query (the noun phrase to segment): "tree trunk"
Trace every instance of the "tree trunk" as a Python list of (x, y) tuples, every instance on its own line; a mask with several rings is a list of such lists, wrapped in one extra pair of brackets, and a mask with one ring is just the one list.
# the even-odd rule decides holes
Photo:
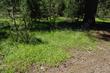
[(85, 15), (83, 20), (84, 24), (85, 29), (86, 28), (88, 28), (92, 25), (95, 24), (95, 16), (97, 11), (98, 1), (99, 0), (86, 0), (85, 3)]

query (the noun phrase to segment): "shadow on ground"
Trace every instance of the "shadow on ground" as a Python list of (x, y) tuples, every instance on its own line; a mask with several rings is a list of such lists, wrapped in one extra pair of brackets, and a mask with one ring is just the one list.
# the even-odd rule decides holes
[(9, 36), (7, 32), (4, 32), (0, 31), (0, 42), (8, 38), (8, 36)]
[[(29, 25), (31, 31), (47, 31), (60, 30), (64, 30), (64, 29), (76, 31), (81, 31), (81, 28), (83, 24), (82, 22), (62, 22), (54, 23), (50, 22), (52, 23), (48, 22), (33, 22), (33, 23)], [(110, 23), (104, 22), (97, 22), (96, 24), (91, 26), (90, 30), (95, 30), (98, 36), (95, 36), (98, 38), (102, 40), (109, 41), (110, 41)], [(2, 24), (4, 23), (0, 24), (0, 31), (3, 29), (5, 30), (9, 30), (10, 27), (14, 27), (12, 26), (14, 25), (10, 26), (6, 24)], [(8, 37), (7, 33), (5, 32), (0, 32), (0, 39), (0, 40)], [(22, 30), (26, 29), (22, 27), (25, 27), (22, 25), (18, 26), (22, 28)]]
[(73, 22), (75, 23), (69, 22), (60, 22), (56, 23), (42, 22), (36, 22), (38, 23), (33, 23), (32, 26), (31, 30), (34, 31), (48, 31), (57, 30), (55, 29), (60, 30), (67, 29), (76, 30), (81, 28), (82, 22)]
[[(57, 30), (69, 29), (74, 30), (81, 29), (81, 28), (83, 24), (82, 22), (60, 22), (56, 23), (42, 22), (38, 22), (31, 24), (31, 28), (32, 26), (31, 30), (34, 30), (32, 31), (36, 30), (40, 31), (38, 30), (42, 31), (40, 30), (44, 31), (43, 30), (45, 31), (59, 29)], [(106, 31), (110, 31), (110, 23), (104, 22), (97, 22), (96, 24), (91, 26), (90, 30), (99, 30)]]
[(104, 22), (97, 22), (97, 24), (92, 26), (91, 30), (95, 30), (95, 34), (97, 35), (93, 36), (99, 39), (99, 40), (110, 41), (110, 23)]
[(6, 22), (2, 22), (4, 23), (0, 22), (0, 41), (4, 40), (2, 39), (7, 39), (9, 35), (6, 31), (9, 30), (10, 27), (8, 23)]
[[(35, 23), (33, 24), (33, 28), (30, 29), (33, 31), (45, 31), (60, 30), (64, 30), (64, 29), (76, 31), (81, 31), (82, 29), (82, 33), (83, 32), (82, 28), (81, 28), (83, 24), (82, 22), (72, 22), (74, 23), (70, 22), (61, 22), (54, 24), (56, 23), (51, 24), (53, 23), (45, 22), (38, 22), (37, 24)], [(106, 41), (110, 41), (110, 23), (104, 22), (97, 22), (96, 24), (91, 26), (90, 29), (90, 30), (94, 30), (95, 32), (93, 33), (96, 33), (96, 36), (92, 36), (97, 38), (98, 38), (98, 39)]]

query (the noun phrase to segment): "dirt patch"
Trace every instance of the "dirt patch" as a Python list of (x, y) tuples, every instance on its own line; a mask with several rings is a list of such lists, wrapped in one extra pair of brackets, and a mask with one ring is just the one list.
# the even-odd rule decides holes
[(91, 52), (87, 51), (89, 52), (79, 51), (78, 51), (75, 52), (74, 50), (73, 55), (75, 56), (63, 64), (56, 68), (51, 68), (44, 73), (110, 73), (110, 46), (106, 45), (106, 43), (102, 43), (105, 45), (100, 45), (98, 46), (98, 50), (95, 52)]

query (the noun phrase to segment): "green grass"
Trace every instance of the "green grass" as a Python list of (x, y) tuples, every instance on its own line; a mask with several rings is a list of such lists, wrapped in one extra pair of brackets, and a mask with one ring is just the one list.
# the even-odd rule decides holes
[[(68, 52), (66, 51), (69, 49), (88, 50), (95, 50), (97, 44), (96, 39), (88, 35), (88, 32), (75, 31), (69, 30), (54, 30), (56, 31), (46, 32), (48, 31), (43, 32), (39, 31), (35, 32), (30, 32), (35, 35), (33, 36), (39, 38), (45, 43), (43, 43), (34, 45), (28, 44), (16, 44), (16, 46), (12, 44), (13, 42), (8, 39), (1, 42), (0, 43), (0, 54), (2, 54), (4, 55), (3, 62), (0, 67), (0, 71), (2, 71), (4, 73), (16, 73), (14, 72), (19, 71), (25, 73), (31, 65), (32, 64), (40, 65), (41, 64), (52, 66), (58, 65), (62, 62), (66, 60), (71, 57), (71, 54)], [(63, 17), (59, 17), (57, 21), (58, 22), (62, 22), (71, 19), (67, 19)], [(0, 23), (1, 22), (7, 23), (6, 22), (12, 23), (9, 19), (0, 19)], [(17, 20), (18, 22), (19, 24), (19, 20)], [(95, 20), (99, 21), (98, 19)]]
[[(63, 22), (67, 21), (71, 22), (73, 20), (71, 18), (67, 17), (57, 17), (56, 20), (56, 22)], [(12, 19), (8, 18), (0, 18), (0, 22), (4, 23), (8, 23), (13, 24), (12, 21)], [(96, 22), (110, 22), (110, 18), (96, 18)], [(18, 25), (23, 23), (23, 21), (22, 23), (20, 18), (18, 18), (17, 20), (16, 18), (16, 22)], [(41, 19), (41, 21), (49, 21), (45, 19)], [(83, 21), (83, 19), (80, 19), (80, 21)]]
[(55, 30), (57, 31), (48, 32), (44, 31), (46, 32), (31, 32), (33, 33), (35, 37), (40, 38), (45, 42), (40, 44), (35, 45), (17, 44), (17, 47), (12, 45), (11, 43), (13, 43), (7, 39), (6, 41), (1, 42), (0, 47), (2, 54), (6, 55), (5, 56), (3, 60), (3, 64), (1, 65), (1, 69), (3, 66), (2, 72), (5, 73), (15, 73), (16, 71), (20, 71), (24, 73), (26, 72), (29, 66), (31, 66), (32, 63), (33, 65), (33, 63), (38, 65), (42, 64), (46, 65), (53, 66), (57, 65), (69, 58), (71, 57), (70, 53), (65, 50), (71, 49), (88, 50), (95, 50), (96, 44), (96, 42), (93, 37), (92, 39), (86, 32), (75, 31), (69, 30), (59, 31), (61, 30)]
[(99, 22), (110, 22), (110, 18), (96, 18), (96, 21)]

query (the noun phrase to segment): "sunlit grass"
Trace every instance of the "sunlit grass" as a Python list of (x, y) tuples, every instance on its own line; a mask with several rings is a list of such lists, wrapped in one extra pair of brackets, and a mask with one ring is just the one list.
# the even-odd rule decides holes
[[(65, 17), (57, 17), (56, 19), (55, 17), (55, 22), (61, 22), (70, 21), (71, 23), (72, 19), (73, 18)], [(4, 23), (8, 23), (13, 24), (12, 21), (12, 19), (10, 18), (0, 18), (0, 22)], [(96, 22), (110, 22), (110, 18), (97, 18), (96, 16)], [(22, 24), (23, 22), (24, 21), (21, 22), (22, 19), (21, 18), (17, 18), (16, 21), (17, 24)], [(46, 19), (42, 19), (39, 21), (47, 21), (48, 23), (48, 20)], [(83, 21), (83, 19), (78, 19), (81, 21)]]
[[(69, 49), (87, 50), (95, 50), (97, 42), (96, 42), (95, 38), (89, 36), (88, 33), (88, 32), (77, 31), (67, 30), (57, 30), (53, 31), (49, 31), (51, 32), (46, 31), (42, 31), (30, 32), (35, 35), (33, 37), (40, 38), (44, 43), (34, 45), (28, 44), (15, 44), (13, 45), (14, 42), (10, 41), (10, 39), (5, 40), (1, 42), (0, 43), (0, 54), (3, 54), (4, 56), (3, 61), (0, 67), (0, 71), (2, 71), (4, 73), (14, 73), (18, 71), (21, 72), (25, 73), (27, 70), (30, 65), (31, 67), (31, 64), (35, 64), (39, 65), (42, 64), (52, 66), (58, 65), (62, 62), (71, 57), (70, 53), (66, 51)], [(63, 17), (59, 17), (56, 22), (63, 22), (67, 20), (69, 19)], [(0, 19), (0, 22), (4, 22), (5, 23), (7, 22), (11, 24), (12, 22), (8, 19)], [(17, 21), (18, 25), (20, 21), (18, 19)]]
[(110, 18), (96, 18), (96, 21), (99, 22), (110, 22)]
[(45, 64), (50, 66), (54, 66), (57, 65), (63, 61), (64, 61), (72, 56), (65, 50), (69, 49), (73, 49), (86, 50), (95, 50), (96, 42), (94, 39), (94, 38), (89, 37), (87, 33), (78, 31), (66, 30), (63, 31), (57, 30), (56, 31), (46, 32), (47, 31), (43, 32), (31, 32), (33, 33), (35, 37), (40, 38), (45, 42), (43, 43), (34, 45), (20, 44), (16, 44), (16, 46), (14, 46), (11, 44), (9, 43), (13, 43), (11, 41), (7, 40), (1, 43), (0, 48), (2, 52), (5, 56), (3, 60), (3, 64), (2, 64), (3, 66), (6, 65), (4, 68), (4, 73), (16, 73), (14, 72), (19, 71), (23, 72), (27, 71), (28, 67), (29, 66), (34, 63), (37, 64)]
[[(65, 30), (63, 31), (57, 31), (51, 32), (47, 32), (43, 33), (45, 32), (40, 32), (36, 34), (36, 36), (48, 41), (49, 42), (51, 42), (50, 45), (54, 45), (60, 47), (71, 47), (74, 48), (72, 47), (76, 48), (82, 45), (84, 48), (84, 44), (86, 48), (88, 46), (90, 47), (91, 42), (93, 42), (95, 41), (90, 38), (92, 37), (88, 37), (88, 33), (86, 32), (75, 31), (69, 30)], [(87, 50), (85, 49), (90, 50), (87, 48), (84, 49)], [(94, 43), (91, 44), (94, 45)], [(87, 44), (88, 44), (90, 45), (86, 45)], [(81, 49), (80, 47), (79, 49)]]

